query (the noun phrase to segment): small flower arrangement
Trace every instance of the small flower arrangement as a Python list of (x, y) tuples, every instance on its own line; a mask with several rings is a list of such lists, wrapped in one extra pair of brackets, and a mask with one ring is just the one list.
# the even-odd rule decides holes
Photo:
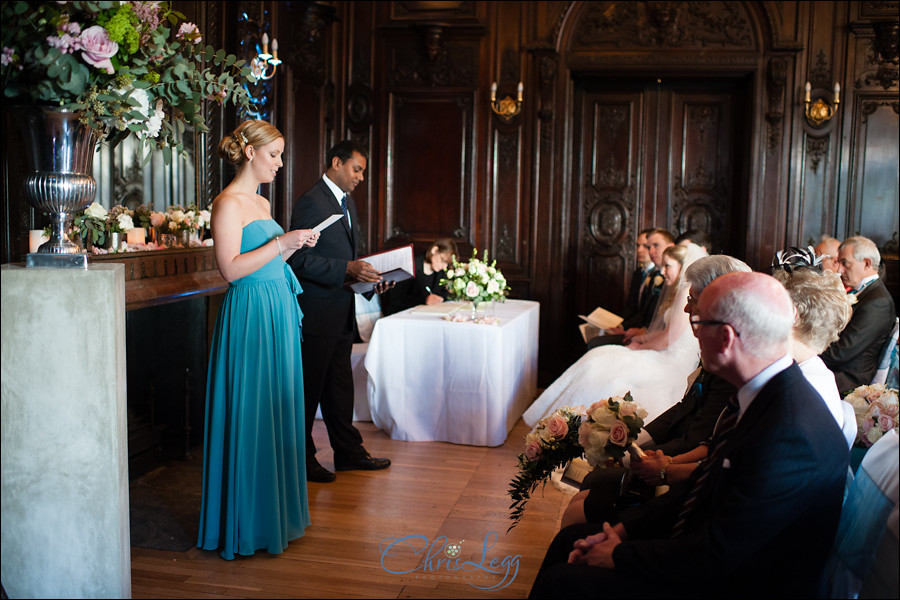
[(506, 279), (496, 265), (496, 260), (488, 263), (486, 251), (484, 261), (477, 259), (477, 249), (473, 249), (472, 258), (467, 262), (457, 262), (456, 257), (452, 257), (452, 267), (447, 269), (447, 277), (439, 282), (446, 287), (452, 300), (469, 301), (476, 305), (481, 302), (494, 301), (504, 301), (509, 292)]
[(106, 228), (108, 233), (125, 233), (134, 227), (132, 216), (132, 211), (121, 205), (117, 205), (108, 211), (106, 219)]
[(566, 406), (559, 409), (549, 416), (539, 421), (525, 439), (525, 449), (518, 457), (518, 474), (513, 478), (508, 492), (513, 501), (510, 507), (510, 518), (513, 522), (508, 531), (515, 527), (523, 515), (525, 505), (538, 485), (546, 482), (555, 469), (582, 455), (583, 449), (579, 442), (579, 428), (584, 414), (578, 410)]
[(180, 231), (198, 231), (201, 227), (201, 219), (198, 215), (195, 207), (184, 208), (178, 205), (171, 205), (166, 212), (166, 221), (165, 230), (172, 233)]
[(898, 402), (898, 390), (886, 388), (883, 384), (861, 385), (843, 399), (852, 405), (857, 419), (858, 429), (856, 445), (865, 448), (870, 447), (891, 429), (898, 430), (898, 413), (900, 409)]
[(73, 222), (73, 229), (77, 231), (86, 249), (92, 246), (100, 246), (105, 243), (107, 230), (107, 220), (110, 213), (104, 207), (95, 201), (82, 212), (76, 216)]
[(595, 402), (586, 412), (586, 417), (581, 421), (578, 434), (579, 443), (584, 449), (585, 458), (590, 465), (596, 467), (604, 467), (621, 460), (629, 447), (634, 442), (644, 425), (644, 419), (648, 413), (634, 402), (629, 391), (622, 397), (612, 397), (602, 401)]
[(173, 10), (170, 2), (148, 1), (100, 1), (45, 2), (3, 1), (2, 6), (3, 33), (0, 66), (4, 97), (26, 104), (48, 104), (82, 111), (82, 121), (113, 144), (132, 134), (162, 149), (164, 160), (169, 164), (173, 153), (186, 154), (180, 136), (186, 124), (201, 132), (208, 131), (201, 108), (205, 99), (221, 104), (228, 99), (245, 108), (249, 107), (249, 94), (242, 84), (255, 82), (249, 65), (224, 51), (201, 45), (202, 36), (195, 24), (183, 22), (184, 15)]

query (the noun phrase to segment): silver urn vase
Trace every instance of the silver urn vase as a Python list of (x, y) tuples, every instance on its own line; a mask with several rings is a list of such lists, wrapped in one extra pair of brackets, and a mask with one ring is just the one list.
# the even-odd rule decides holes
[(41, 245), (37, 254), (27, 255), (27, 266), (43, 266), (87, 268), (87, 256), (81, 253), (82, 249), (68, 238), (67, 231), (76, 213), (88, 207), (96, 197), (96, 182), (92, 176), (92, 165), (98, 137), (90, 127), (79, 122), (81, 112), (61, 109), (57, 107), (29, 106), (23, 108), (20, 123), (24, 135), (25, 147), (31, 170), (25, 181), (25, 194), (35, 208), (50, 215), (52, 221), (50, 240)]

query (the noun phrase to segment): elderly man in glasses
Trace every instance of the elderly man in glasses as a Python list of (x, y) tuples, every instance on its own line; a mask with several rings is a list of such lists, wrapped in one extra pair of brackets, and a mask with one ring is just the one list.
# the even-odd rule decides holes
[(793, 321), (793, 307), (786, 290), (772, 277), (759, 273), (731, 273), (715, 279), (699, 296), (692, 324), (699, 341), (704, 368), (733, 384), (738, 392), (722, 414), (706, 460), (685, 482), (642, 506), (622, 514), (620, 523), (582, 524), (563, 529), (552, 542), (531, 592), (532, 598), (556, 597), (563, 588), (567, 595), (616, 597), (815, 596), (839, 518), (849, 455), (843, 435), (825, 405), (787, 353)]

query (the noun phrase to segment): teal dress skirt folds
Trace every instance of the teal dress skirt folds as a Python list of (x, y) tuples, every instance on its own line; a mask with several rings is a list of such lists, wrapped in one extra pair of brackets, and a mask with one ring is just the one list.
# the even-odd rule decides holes
[[(305, 467), (304, 395), (301, 353), (301, 313), (296, 296), (303, 291), (294, 273), (278, 256), (257, 271), (231, 283), (220, 308), (210, 353), (207, 388), (202, 497), (198, 547), (208, 550), (221, 549), (221, 556), (230, 561), (236, 554), (251, 555), (258, 549), (281, 554), (291, 540), (301, 537), (310, 522)], [(274, 220), (256, 220), (243, 227), (241, 253), (253, 251), (284, 231)]]

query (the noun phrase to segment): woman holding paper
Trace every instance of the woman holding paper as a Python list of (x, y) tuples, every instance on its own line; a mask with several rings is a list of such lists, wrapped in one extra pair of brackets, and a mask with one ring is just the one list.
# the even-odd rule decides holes
[(319, 234), (308, 229), (285, 232), (271, 217), (270, 202), (256, 192), (260, 184), (271, 182), (282, 164), (283, 136), (277, 129), (265, 121), (246, 121), (219, 143), (219, 156), (237, 167), (235, 177), (213, 202), (211, 222), (217, 264), (229, 287), (218, 316), (209, 359), (204, 446), (203, 485), (198, 547), (209, 550), (221, 549), (221, 557), (230, 560), (237, 554), (252, 555), (258, 548), (280, 554), (292, 539), (302, 536), (309, 523), (305, 469), (303, 381), (301, 355), (301, 317), (297, 297), (303, 290), (284, 260), (299, 248), (316, 244)]
[(456, 254), (455, 242), (448, 238), (443, 238), (436, 241), (425, 254), (420, 254), (415, 257), (415, 278), (397, 283), (394, 288), (390, 289), (381, 296), (381, 303), (382, 313), (387, 316), (415, 306), (437, 304), (445, 301), (449, 293), (444, 286), (440, 285), (440, 281), (446, 277), (446, 269)]
[(590, 406), (593, 402), (612, 396), (622, 396), (630, 390), (636, 403), (648, 411), (647, 422), (658, 416), (681, 398), (685, 389), (687, 376), (697, 367), (699, 352), (697, 341), (691, 331), (688, 316), (684, 311), (690, 286), (683, 278), (684, 270), (697, 259), (707, 254), (699, 247), (691, 243), (690, 247), (672, 246), (664, 251), (664, 275), (666, 283), (653, 320), (647, 334), (639, 337), (627, 346), (600, 346), (590, 350), (548, 387), (523, 415), (525, 422), (531, 425), (563, 406)]

